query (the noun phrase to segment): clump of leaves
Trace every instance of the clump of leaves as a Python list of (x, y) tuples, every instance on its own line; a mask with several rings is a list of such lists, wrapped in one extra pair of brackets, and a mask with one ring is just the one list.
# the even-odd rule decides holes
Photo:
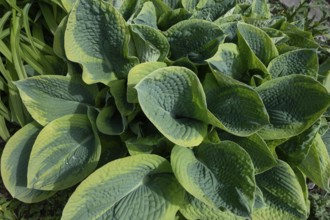
[(318, 54), (320, 47), (311, 33), (288, 21), (285, 16), (272, 17), (266, 1), (254, 0), (252, 4), (242, 1), (184, 0), (170, 1), (117, 1), (85, 0), (69, 1), (63, 0), (62, 4), (68, 13), (56, 30), (54, 46), (56, 52), (69, 66), (78, 63), (81, 68), (71, 69), (67, 76), (41, 75), (14, 82), (27, 109), (35, 121), (23, 127), (8, 141), (1, 159), (1, 171), (5, 186), (13, 197), (27, 203), (39, 202), (51, 197), (57, 192), (80, 183), (63, 210), (62, 219), (174, 219), (178, 217), (189, 219), (306, 219), (309, 213), (309, 204), (306, 177), (329, 192), (330, 162), (327, 145), (330, 96), (325, 86), (329, 72), (329, 60), (319, 63)]

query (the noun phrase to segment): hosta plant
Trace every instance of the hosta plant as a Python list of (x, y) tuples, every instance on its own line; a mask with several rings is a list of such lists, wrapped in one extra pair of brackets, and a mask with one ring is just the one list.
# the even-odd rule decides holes
[(5, 185), (13, 197), (27, 203), (39, 202), (66, 188), (78, 185), (64, 209), (62, 219), (248, 219), (306, 219), (310, 213), (306, 177), (325, 190), (329, 191), (330, 163), (328, 151), (330, 131), (328, 127), (330, 96), (325, 87), (329, 70), (329, 60), (319, 60), (318, 53), (320, 47), (311, 33), (288, 21), (285, 17), (272, 16), (266, 1), (227, 1), (159, 0), (143, 1), (61, 0), (68, 14), (56, 30), (54, 46), (57, 55), (70, 65), (78, 64), (80, 68), (71, 69), (67, 75), (41, 75), (14, 82), (29, 113), (35, 121), (23, 127), (8, 141), (1, 159), (1, 173)]

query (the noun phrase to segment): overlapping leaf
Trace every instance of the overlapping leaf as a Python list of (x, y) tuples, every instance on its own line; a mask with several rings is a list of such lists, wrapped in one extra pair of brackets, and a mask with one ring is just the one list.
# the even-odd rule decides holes
[(217, 70), (221, 73), (232, 77), (233, 78), (238, 80), (242, 78), (246, 70), (246, 64), (242, 55), (239, 51), (239, 50), (236, 44), (230, 43), (219, 44), (218, 50), (215, 55), (207, 60), (206, 60), (209, 64), (210, 62), (211, 67)]
[(263, 208), (256, 210), (253, 214), (253, 219), (261, 220), (268, 219), (306, 219), (307, 213), (307, 207), (305, 201), (303, 192), (299, 182), (295, 174), (289, 165), (282, 161), (278, 161), (278, 165), (270, 170), (256, 176), (256, 181), (258, 186), (261, 190), (263, 194), (264, 199), (267, 206)]
[(46, 199), (55, 194), (55, 191), (47, 191), (32, 189), (27, 187), (27, 173), (30, 154), (34, 143), (41, 129), (41, 127), (35, 123), (30, 123), (22, 128), (14, 135), (11, 138), (7, 143), (2, 153), (1, 162), (1, 176), (4, 184), (7, 190), (8, 190), (12, 197), (17, 199), (26, 203), (32, 203), (39, 202)]
[(88, 115), (76, 114), (64, 116), (53, 121), (41, 130), (33, 146), (29, 160), (28, 167), (28, 187), (31, 188), (45, 190), (59, 190), (67, 188), (76, 184), (82, 180), (92, 172), (96, 168), (100, 155), (101, 148), (98, 136), (96, 134), (87, 116)]
[(317, 133), (313, 141), (310, 149), (305, 159), (298, 165), (299, 169), (310, 179), (316, 184), (320, 187), (325, 190), (330, 191), (330, 159), (329, 154), (325, 145), (320, 135), (318, 134)]
[(182, 67), (167, 67), (156, 70), (147, 76), (135, 87), (137, 90), (139, 102), (143, 111), (148, 118), (162, 134), (175, 144), (190, 147), (199, 145), (203, 140), (207, 131), (208, 114), (204, 92), (197, 76), (191, 71)]
[(65, 46), (66, 54), (69, 60), (83, 64), (83, 79), (88, 84), (100, 82), (106, 84), (113, 80), (127, 78), (128, 70), (138, 63), (137, 58), (128, 56), (128, 46), (130, 34), (125, 21), (120, 13), (110, 4), (103, 1), (91, 0), (78, 0), (74, 6), (69, 16), (65, 36)]
[(306, 49), (300, 49), (285, 53), (277, 57), (270, 62), (267, 68), (269, 72), (273, 78), (294, 74), (301, 74), (311, 76), (315, 78), (317, 77), (318, 69), (318, 59), (317, 55), (316, 50)]
[(165, 32), (165, 35), (168, 39), (170, 46), (170, 50), (171, 54), (170, 58), (174, 60), (184, 57), (188, 57), (192, 61), (198, 63), (203, 61), (211, 57), (215, 54), (219, 44), (224, 38), (223, 33), (218, 26), (210, 22), (202, 20), (192, 19), (188, 19), (190, 20), (185, 20), (178, 23), (173, 26)]
[(330, 104), (330, 97), (324, 87), (319, 83), (310, 77), (301, 75), (290, 75), (288, 76), (280, 77), (264, 83), (256, 89), (265, 104), (271, 123), (261, 130), (259, 134), (266, 139), (280, 139), (289, 138), (297, 135), (301, 133), (313, 124), (326, 110)]
[(165, 36), (158, 30), (153, 28), (146, 25), (130, 25), (130, 29), (132, 34), (132, 37), (137, 55), (141, 62), (163, 61), (169, 53), (169, 44)]
[(227, 141), (217, 143), (203, 144), (193, 149), (194, 150), (178, 146), (174, 147), (171, 156), (171, 162), (175, 176), (183, 187), (192, 195), (213, 208), (225, 208), (238, 215), (246, 217), (250, 216), (252, 211), (255, 195), (255, 191), (254, 168), (249, 154), (238, 145), (233, 142)]
[(262, 138), (261, 138), (256, 134), (255, 134), (248, 137), (239, 137), (232, 135), (220, 135), (221, 140), (229, 140), (234, 142), (241, 146), (242, 148), (248, 152), (254, 165), (256, 174), (261, 173), (271, 168), (276, 165), (276, 163), (275, 159), (267, 145)]
[(88, 86), (78, 77), (70, 77), (52, 75), (48, 76), (37, 76), (28, 78), (28, 79), (15, 82), (15, 84), (18, 88), (24, 104), (34, 119), (43, 126), (55, 119), (68, 114), (79, 113), (86, 113), (88, 105), (95, 105), (94, 101), (97, 90), (97, 87), (93, 86)]
[(145, 77), (154, 71), (160, 68), (166, 67), (166, 64), (161, 62), (148, 62), (146, 63), (142, 63), (138, 65), (131, 69), (128, 75), (127, 88), (127, 98), (128, 102), (134, 103), (138, 103), (137, 93), (134, 87), (137, 84)]
[(200, 219), (221, 220), (239, 220), (239, 219), (243, 220), (245, 218), (234, 215), (230, 212), (226, 211), (222, 211), (216, 208), (207, 205), (190, 194), (186, 192), (185, 197), (185, 201), (183, 205), (181, 206), (180, 211), (186, 219)]
[(136, 219), (153, 220), (157, 219), (162, 220), (174, 219), (176, 213), (182, 203), (184, 191), (176, 180), (172, 172), (170, 165), (166, 159), (156, 155), (147, 155), (143, 154), (113, 161), (109, 163), (98, 170), (85, 180), (81, 184), (70, 198), (63, 212), (62, 220), (89, 219)]
[(264, 105), (258, 94), (251, 88), (246, 85), (241, 83), (222, 74), (215, 73), (215, 79), (212, 74), (208, 74), (203, 82), (203, 86), (205, 91), (208, 108), (221, 123), (218, 127), (223, 129), (230, 133), (240, 136), (248, 136), (256, 132), (269, 123), (268, 115)]

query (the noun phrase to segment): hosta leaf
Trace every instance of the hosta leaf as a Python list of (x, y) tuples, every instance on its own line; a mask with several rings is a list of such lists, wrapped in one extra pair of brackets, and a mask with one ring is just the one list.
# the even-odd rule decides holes
[(74, 4), (77, 0), (61, 0), (63, 6), (68, 13), (72, 8)]
[(109, 106), (102, 109), (98, 116), (97, 115), (96, 123), (98, 130), (103, 133), (109, 135), (118, 135), (122, 134), (125, 130), (127, 125), (127, 121), (125, 117), (113, 106)]
[(254, 0), (252, 1), (251, 10), (251, 17), (254, 18), (269, 19), (271, 16), (270, 9), (269, 11), (269, 6), (267, 4), (268, 1), (266, 0)]
[(320, 126), (319, 120), (309, 128), (302, 133), (289, 139), (289, 140), (279, 145), (277, 149), (280, 151), (281, 155), (284, 159), (292, 164), (298, 165), (299, 164), (304, 160), (308, 153), (312, 144), (316, 134), (318, 133)]
[(189, 147), (196, 146), (200, 144), (206, 135), (207, 131), (207, 123), (204, 122), (208, 120), (205, 96), (201, 85), (196, 75), (191, 71), (182, 67), (166, 67), (156, 70), (147, 76), (135, 87), (137, 90), (139, 102), (143, 111), (148, 118), (163, 135), (171, 141), (176, 144)]
[(177, 23), (181, 21), (186, 20), (190, 18), (192, 14), (188, 11), (182, 8), (178, 8), (173, 10), (172, 10), (162, 14), (159, 19), (158, 22), (158, 27), (162, 30), (166, 30)]
[(132, 138), (126, 141), (125, 142), (127, 148), (129, 152), (132, 156), (143, 153), (151, 153), (156, 150), (159, 149), (163, 148), (162, 151), (165, 147), (165, 140), (164, 136), (159, 135), (155, 135), (151, 136), (152, 135), (145, 137)]
[(134, 24), (138, 24), (147, 25), (153, 28), (157, 29), (157, 19), (156, 10), (154, 4), (150, 1), (144, 3), (142, 8), (138, 15), (133, 19)]
[(148, 62), (146, 63), (142, 63), (137, 65), (131, 69), (128, 75), (127, 90), (127, 98), (128, 102), (133, 103), (137, 103), (138, 101), (136, 89), (133, 87), (137, 84), (145, 77), (154, 71), (160, 68), (166, 67), (167, 66), (165, 63), (161, 62)]
[(164, 3), (169, 6), (169, 7), (173, 9), (177, 7), (178, 7), (179, 3), (182, 1), (180, 0), (164, 0)]
[(267, 65), (274, 58), (278, 56), (278, 52), (274, 44), (270, 38), (265, 32), (258, 28), (251, 25), (239, 22), (237, 26), (238, 30), (238, 43), (241, 53), (244, 54), (248, 62), (248, 69), (253, 70), (257, 70), (261, 71), (260, 75), (264, 78), (269, 78), (269, 74), (265, 65)]
[(1, 162), (1, 174), (2, 180), (7, 190), (8, 190), (12, 197), (26, 203), (30, 203), (39, 202), (46, 199), (55, 194), (55, 191), (44, 191), (32, 189), (27, 188), (27, 171), (30, 154), (33, 144), (39, 133), (42, 128), (36, 124), (38, 123), (30, 123), (18, 131), (10, 138), (5, 147), (2, 153)]
[(223, 31), (226, 36), (225, 41), (228, 42), (237, 42), (237, 22), (229, 22), (221, 24), (218, 25), (221, 30)]
[(193, 16), (194, 18), (206, 20), (213, 21), (217, 19), (223, 15), (230, 9), (234, 6), (236, 2), (231, 0), (216, 1), (212, 0), (202, 0), (197, 4), (196, 9)]
[(260, 188), (257, 185), (256, 190), (255, 201), (254, 205), (254, 209), (258, 209), (262, 208), (266, 206), (266, 204), (263, 197), (263, 194)]
[(238, 29), (240, 38), (239, 45), (241, 40), (243, 40), (256, 56), (264, 65), (268, 65), (269, 62), (274, 58), (278, 56), (278, 52), (276, 47), (270, 38), (265, 32), (258, 28), (254, 26), (245, 23), (239, 22), (238, 25)]
[(170, 58), (174, 60), (178, 59), (182, 57), (188, 57), (192, 61), (198, 63), (203, 61), (211, 57), (216, 53), (219, 43), (224, 40), (224, 35), (220, 28), (216, 25), (211, 22), (195, 19), (188, 19), (180, 22), (168, 29), (165, 33), (170, 45), (170, 50), (171, 54)]
[(282, 16), (273, 16), (273, 17), (268, 19), (264, 19), (249, 17), (243, 17), (244, 22), (245, 22), (252, 25), (262, 29), (267, 28), (273, 28), (277, 30), (278, 29), (280, 29), (281, 25), (286, 21), (286, 17)]
[(329, 78), (330, 72), (330, 57), (329, 57), (321, 63), (319, 67), (318, 76), (318, 81), (319, 81), (326, 87), (328, 91), (330, 91), (329, 86), (330, 86), (329, 82), (330, 76)]
[(261, 173), (269, 169), (275, 165), (276, 165), (276, 161), (267, 145), (262, 138), (256, 134), (255, 134), (248, 137), (239, 137), (232, 135), (220, 135), (221, 140), (229, 140), (234, 142), (241, 146), (243, 149), (247, 151), (250, 156), (255, 168), (256, 174)]
[(291, 46), (293, 46), (303, 48), (313, 48), (315, 49), (319, 47), (318, 43), (315, 41), (313, 36), (312, 32), (308, 31), (304, 31), (301, 29), (287, 22), (284, 22), (281, 26), (280, 30), (282, 30), (289, 38), (288, 44)]
[(261, 190), (263, 194), (264, 199), (267, 206), (263, 208), (255, 210), (252, 216), (255, 220), (274, 219), (306, 219), (307, 211), (303, 192), (299, 182), (295, 174), (289, 165), (282, 161), (278, 161), (278, 165), (270, 170), (256, 176), (256, 181), (258, 186)]
[(239, 219), (243, 220), (244, 218), (236, 216), (230, 212), (228, 211), (222, 211), (219, 209), (207, 205), (190, 194), (186, 192), (185, 197), (185, 201), (183, 205), (181, 206), (180, 211), (185, 218), (188, 219), (210, 220), (239, 220)]
[(104, 1), (92, 0), (78, 0), (70, 13), (65, 34), (65, 46), (66, 54), (69, 60), (82, 64), (83, 68), (83, 79), (88, 84), (100, 82), (106, 84), (118, 78), (122, 79), (126, 77), (129, 69), (138, 63), (137, 58), (128, 56), (128, 46), (130, 34), (125, 21), (119, 12), (112, 6)]
[(64, 45), (64, 38), (66, 26), (68, 20), (68, 16), (65, 16), (58, 26), (54, 35), (54, 40), (53, 47), (54, 53), (58, 56), (63, 59), (66, 59), (66, 57)]
[(136, 50), (136, 52), (141, 62), (163, 61), (166, 57), (169, 52), (169, 44), (165, 36), (159, 31), (151, 27), (144, 25), (130, 25), (132, 36)]
[[(266, 34), (270, 37), (272, 41), (275, 45), (280, 45), (278, 44), (283, 43), (287, 41), (288, 41), (288, 36), (281, 31), (278, 30), (273, 28), (262, 28), (263, 32), (264, 30)], [(279, 54), (281, 54), (280, 52), (279, 50)]]
[(238, 215), (245, 217), (250, 216), (253, 207), (255, 195), (255, 189), (254, 170), (252, 162), (247, 152), (238, 145), (229, 141), (225, 141), (218, 143), (205, 143), (193, 149), (186, 148), (179, 146), (175, 146), (171, 154), (171, 162), (175, 176), (183, 187), (193, 196), (210, 206), (216, 208), (225, 208)]
[(298, 50), (290, 51), (279, 56), (272, 60), (267, 67), (269, 72), (274, 78), (294, 74), (300, 74), (307, 75), (311, 76), (315, 78), (317, 77), (318, 69), (318, 58), (316, 50), (306, 49), (300, 49)]
[(246, 65), (243, 57), (240, 53), (236, 44), (230, 43), (225, 43), (218, 46), (218, 50), (214, 56), (206, 60), (211, 66), (213, 68), (217, 70), (221, 73), (230, 76), (235, 79), (241, 79), (246, 70)]
[(308, 196), (309, 198), (309, 192), (308, 185), (306, 183), (307, 180), (306, 177), (302, 171), (297, 167), (291, 167), (296, 175), (297, 178), (301, 186), (303, 192), (306, 205), (309, 210), (309, 208), (310, 202)]
[(199, 1), (200, 0), (181, 0), (181, 3), (184, 8), (189, 11), (193, 11), (197, 5)]
[(111, 162), (96, 171), (82, 183), (72, 195), (64, 209), (62, 217), (63, 220), (70, 219), (70, 220), (81, 219), (112, 219), (125, 220), (123, 219), (163, 220), (174, 219), (176, 213), (181, 205), (184, 191), (173, 176), (170, 164), (165, 159), (155, 155), (148, 155), (142, 154), (121, 159)]
[(59, 190), (67, 188), (76, 184), (82, 180), (87, 176), (95, 169), (100, 156), (101, 147), (98, 136), (94, 132), (87, 115), (77, 114), (63, 116), (53, 121), (42, 129), (35, 142), (30, 156), (28, 168), (28, 187), (31, 188), (47, 190)]
[(140, 1), (138, 0), (110, 0), (110, 2), (122, 15), (125, 20), (129, 20), (134, 14), (140, 3)]
[(329, 154), (325, 145), (320, 135), (316, 134), (315, 138), (312, 143), (311, 147), (307, 156), (298, 167), (303, 173), (317, 185), (321, 188), (330, 192), (330, 159)]
[(206, 95), (207, 105), (210, 112), (220, 121), (223, 126), (218, 126), (230, 133), (240, 136), (248, 136), (256, 132), (264, 126), (268, 124), (269, 122), (268, 116), (264, 105), (258, 94), (251, 88), (241, 83), (222, 74), (216, 73), (215, 78), (209, 73), (203, 83), (204, 90)]
[(127, 102), (127, 97), (126, 80), (118, 80), (110, 83), (110, 91), (115, 101), (116, 106), (118, 110), (123, 116), (127, 116), (133, 112), (134, 110), (134, 105), (130, 103)]
[(324, 87), (319, 83), (310, 77), (302, 75), (290, 75), (288, 76), (280, 77), (264, 83), (256, 89), (263, 101), (265, 105), (270, 118), (270, 125), (268, 125), (261, 130), (259, 134), (265, 139), (283, 139), (298, 135), (312, 125), (326, 110), (330, 104), (330, 97)]
[(44, 75), (45, 76), (39, 76), (31, 77), (27, 79), (15, 82), (15, 84), (19, 90), (24, 104), (34, 119), (43, 126), (55, 119), (68, 114), (79, 113), (87, 113), (87, 106), (94, 105), (95, 93), (97, 93), (97, 87), (93, 86), (86, 86), (79, 77), (69, 77), (52, 75), (48, 76)]

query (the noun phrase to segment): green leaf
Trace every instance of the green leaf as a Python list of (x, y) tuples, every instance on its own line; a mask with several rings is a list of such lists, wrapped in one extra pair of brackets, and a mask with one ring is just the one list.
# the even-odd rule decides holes
[[(273, 16), (273, 17), (268, 19), (264, 19), (249, 17), (243, 17), (244, 22), (263, 29), (266, 28), (273, 28), (277, 30), (281, 28), (281, 26), (287, 19), (286, 17), (282, 16)], [(262, 1), (264, 0), (261, 0)]]
[(77, 0), (61, 0), (62, 4), (64, 7), (64, 8), (67, 12), (71, 11), (72, 8), (74, 4)]
[(256, 176), (256, 181), (258, 186), (261, 190), (263, 194), (264, 199), (267, 206), (263, 208), (255, 210), (252, 216), (255, 220), (274, 219), (307, 219), (307, 208), (306, 206), (303, 192), (299, 182), (295, 174), (289, 165), (282, 161), (278, 161), (278, 165), (270, 170)]
[(252, 162), (247, 152), (238, 145), (233, 142), (228, 141), (224, 141), (219, 143), (205, 143), (193, 149), (177, 146), (174, 147), (171, 154), (171, 162), (174, 174), (180, 183), (185, 189), (189, 193), (201, 201), (214, 208), (225, 208), (237, 215), (245, 217), (249, 217), (252, 211), (255, 195), (255, 187), (254, 170)]
[(83, 78), (86, 83), (90, 84), (100, 82), (106, 84), (113, 80), (126, 78), (129, 70), (138, 63), (137, 58), (128, 56), (128, 46), (130, 33), (125, 21), (119, 12), (112, 6), (104, 1), (90, 0), (78, 0), (74, 6), (69, 16), (65, 36), (65, 48), (66, 54), (69, 60), (82, 64), (83, 68)]
[(134, 14), (139, 6), (140, 2), (139, 0), (110, 0), (110, 1), (115, 8), (120, 12), (125, 20), (129, 20)]
[(217, 19), (222, 16), (236, 4), (236, 1), (230, 0), (216, 1), (218, 0), (202, 0), (197, 4), (196, 9), (194, 12), (193, 18), (202, 19), (206, 20), (213, 21)]
[(104, 134), (111, 135), (118, 135), (122, 134), (125, 130), (127, 125), (127, 121), (125, 117), (113, 106), (109, 106), (102, 109), (98, 116), (97, 115), (96, 123), (98, 130)]
[(45, 76), (39, 76), (31, 77), (27, 79), (15, 82), (15, 84), (19, 90), (23, 102), (29, 112), (36, 121), (42, 125), (45, 125), (55, 119), (68, 114), (79, 113), (87, 113), (87, 106), (94, 105), (95, 94), (97, 93), (97, 86), (86, 86), (79, 77), (70, 77), (51, 75)]
[(291, 138), (287, 141), (278, 146), (277, 150), (280, 152), (278, 152), (281, 156), (281, 158), (285, 159), (285, 161), (289, 162), (292, 164), (297, 165), (301, 163), (306, 157), (309, 151), (314, 139), (316, 134), (318, 133), (320, 126), (320, 122), (318, 121), (302, 133), (298, 135)]
[(298, 50), (290, 51), (280, 55), (271, 61), (267, 67), (269, 72), (273, 78), (294, 74), (299, 74), (308, 75), (316, 78), (318, 73), (318, 58), (316, 50), (306, 49), (300, 49)]
[(319, 47), (318, 43), (314, 40), (314, 36), (313, 36), (312, 32), (308, 31), (304, 31), (295, 26), (294, 25), (287, 22), (285, 22), (281, 25), (280, 30), (283, 31), (289, 38), (288, 44), (291, 46), (293, 46), (301, 48), (312, 48), (316, 49)]
[(237, 42), (237, 22), (228, 22), (218, 25), (219, 27), (223, 32), (226, 36), (225, 41), (228, 42)]
[(219, 209), (207, 205), (190, 194), (186, 192), (185, 196), (185, 200), (184, 204), (180, 207), (180, 211), (185, 218), (187, 219), (191, 219), (212, 220), (239, 220), (239, 219), (243, 220), (244, 218), (236, 216), (230, 212), (228, 211), (222, 211)]
[(63, 220), (68, 219), (72, 220), (79, 219), (115, 219), (122, 220), (126, 219), (163, 220), (174, 219), (176, 213), (181, 205), (184, 191), (178, 183), (172, 173), (171, 167), (167, 160), (157, 155), (148, 155), (142, 154), (113, 161), (99, 169), (80, 184), (76, 191), (72, 195), (64, 209), (62, 217)]
[[(266, 34), (271, 38), (272, 42), (276, 45), (278, 45), (285, 42), (289, 39), (287, 35), (283, 33), (283, 32), (273, 28), (262, 28), (263, 32), (264, 30)], [(279, 50), (278, 48), (279, 54), (281, 54)]]
[(186, 20), (190, 18), (192, 14), (188, 11), (182, 8), (177, 8), (179, 9), (175, 9), (162, 14), (159, 18), (158, 23), (158, 25), (159, 29), (163, 30), (167, 30), (168, 29), (172, 26), (181, 21)]
[(255, 134), (248, 137), (239, 137), (232, 135), (220, 135), (221, 140), (229, 140), (234, 142), (242, 147), (250, 156), (254, 166), (256, 174), (262, 173), (276, 165), (276, 161), (270, 150), (265, 142), (259, 135)]
[(263, 128), (259, 133), (264, 139), (281, 139), (293, 137), (301, 133), (317, 121), (316, 120), (326, 111), (330, 104), (330, 96), (323, 86), (312, 78), (304, 75), (291, 75), (287, 76), (281, 77), (266, 82), (257, 88), (256, 89), (265, 104), (270, 120), (270, 124)]
[(77, 114), (63, 116), (53, 121), (43, 128), (36, 140), (33, 146), (29, 161), (28, 170), (28, 187), (30, 188), (46, 190), (60, 190), (71, 187), (81, 181), (93, 171), (96, 167), (100, 156), (101, 148), (98, 136), (94, 131), (87, 115)]
[(58, 26), (58, 27), (55, 32), (54, 37), (53, 49), (55, 54), (61, 58), (64, 59), (66, 59), (65, 49), (64, 44), (65, 46), (65, 31), (68, 19), (68, 16), (65, 16)]
[(180, 5), (178, 4), (182, 1), (180, 0), (164, 0), (164, 3), (170, 7), (170, 8), (174, 9)]
[(184, 8), (189, 11), (193, 11), (197, 5), (199, 1), (197, 0), (181, 0), (181, 3)]
[(148, 26), (144, 25), (130, 25), (131, 35), (134, 42), (135, 47), (138, 58), (142, 62), (163, 61), (169, 53), (169, 44), (166, 38), (160, 31)]
[(170, 45), (170, 50), (171, 54), (170, 59), (176, 60), (182, 57), (187, 57), (194, 62), (199, 63), (211, 57), (216, 53), (219, 43), (223, 41), (225, 36), (218, 26), (210, 22), (202, 20), (194, 19), (190, 19), (179, 22), (170, 28), (164, 33), (168, 40)]
[(17, 199), (25, 203), (32, 203), (39, 202), (46, 199), (55, 194), (55, 191), (44, 191), (33, 189), (27, 188), (27, 176), (29, 159), (33, 144), (39, 133), (41, 129), (37, 123), (30, 123), (18, 131), (10, 138), (5, 147), (2, 153), (1, 162), (1, 174), (3, 182), (7, 190), (8, 190), (12, 197)]
[(208, 121), (208, 114), (204, 92), (198, 78), (192, 71), (182, 67), (164, 67), (153, 72), (144, 78), (136, 86), (139, 102), (143, 111), (148, 118), (164, 136), (174, 143), (182, 146), (191, 147), (199, 145), (203, 140), (207, 132), (207, 124), (204, 122)]
[(145, 77), (154, 71), (160, 68), (166, 67), (166, 64), (161, 62), (148, 62), (146, 63), (142, 63), (137, 65), (130, 70), (128, 75), (127, 88), (127, 98), (128, 102), (133, 103), (138, 103), (138, 99), (136, 89), (134, 88), (136, 84), (137, 84)]
[(116, 106), (118, 110), (123, 116), (127, 116), (131, 114), (134, 110), (134, 105), (130, 103), (127, 102), (127, 96), (126, 91), (127, 93), (126, 84), (126, 80), (119, 80), (111, 82), (110, 87), (110, 91), (115, 101)]
[[(243, 41), (255, 55), (264, 65), (268, 65), (269, 62), (274, 58), (278, 56), (278, 52), (275, 45), (274, 44), (268, 35), (262, 30), (261, 29), (251, 25), (244, 23), (240, 22), (238, 23), (239, 39), (239, 45), (243, 44)], [(244, 49), (242, 49), (242, 52), (244, 52)], [(244, 54), (247, 55), (249, 54)]]
[(266, 3), (269, 1), (265, 0), (254, 0), (252, 1), (251, 10), (251, 17), (254, 18), (268, 19), (271, 18), (271, 15), (268, 4)]
[(235, 79), (241, 79), (243, 75), (246, 71), (246, 64), (244, 60), (244, 58), (241, 53), (240, 53), (237, 45), (232, 43), (226, 43), (218, 45), (218, 50), (214, 56), (206, 60), (211, 66), (211, 67), (215, 69), (221, 73), (229, 76)]
[(254, 206), (254, 210), (262, 208), (266, 206), (266, 204), (263, 197), (264, 197), (262, 192), (260, 188), (257, 185), (256, 190), (255, 201)]
[(146, 25), (156, 29), (158, 29), (157, 26), (157, 19), (156, 10), (154, 4), (150, 1), (144, 3), (142, 8), (138, 15), (133, 19), (133, 23), (136, 24)]
[(310, 149), (307, 156), (306, 157), (298, 167), (303, 173), (317, 185), (321, 188), (329, 192), (330, 192), (330, 187), (329, 183), (330, 179), (330, 159), (329, 154), (325, 145), (320, 135), (318, 134), (317, 133), (313, 141)]
[(146, 137), (142, 137), (132, 138), (124, 142), (131, 156), (132, 155), (133, 156), (138, 154), (145, 153), (149, 154), (155, 152), (155, 150), (162, 150), (162, 148), (165, 148), (165, 137), (157, 134), (155, 135), (150, 135)]
[(207, 74), (203, 84), (207, 102), (207, 106), (209, 110), (221, 123), (218, 127), (230, 133), (240, 136), (248, 136), (256, 132), (269, 123), (268, 115), (264, 105), (258, 94), (251, 88), (246, 85), (228, 77), (228, 76), (222, 74), (216, 73), (214, 78), (212, 74)]

